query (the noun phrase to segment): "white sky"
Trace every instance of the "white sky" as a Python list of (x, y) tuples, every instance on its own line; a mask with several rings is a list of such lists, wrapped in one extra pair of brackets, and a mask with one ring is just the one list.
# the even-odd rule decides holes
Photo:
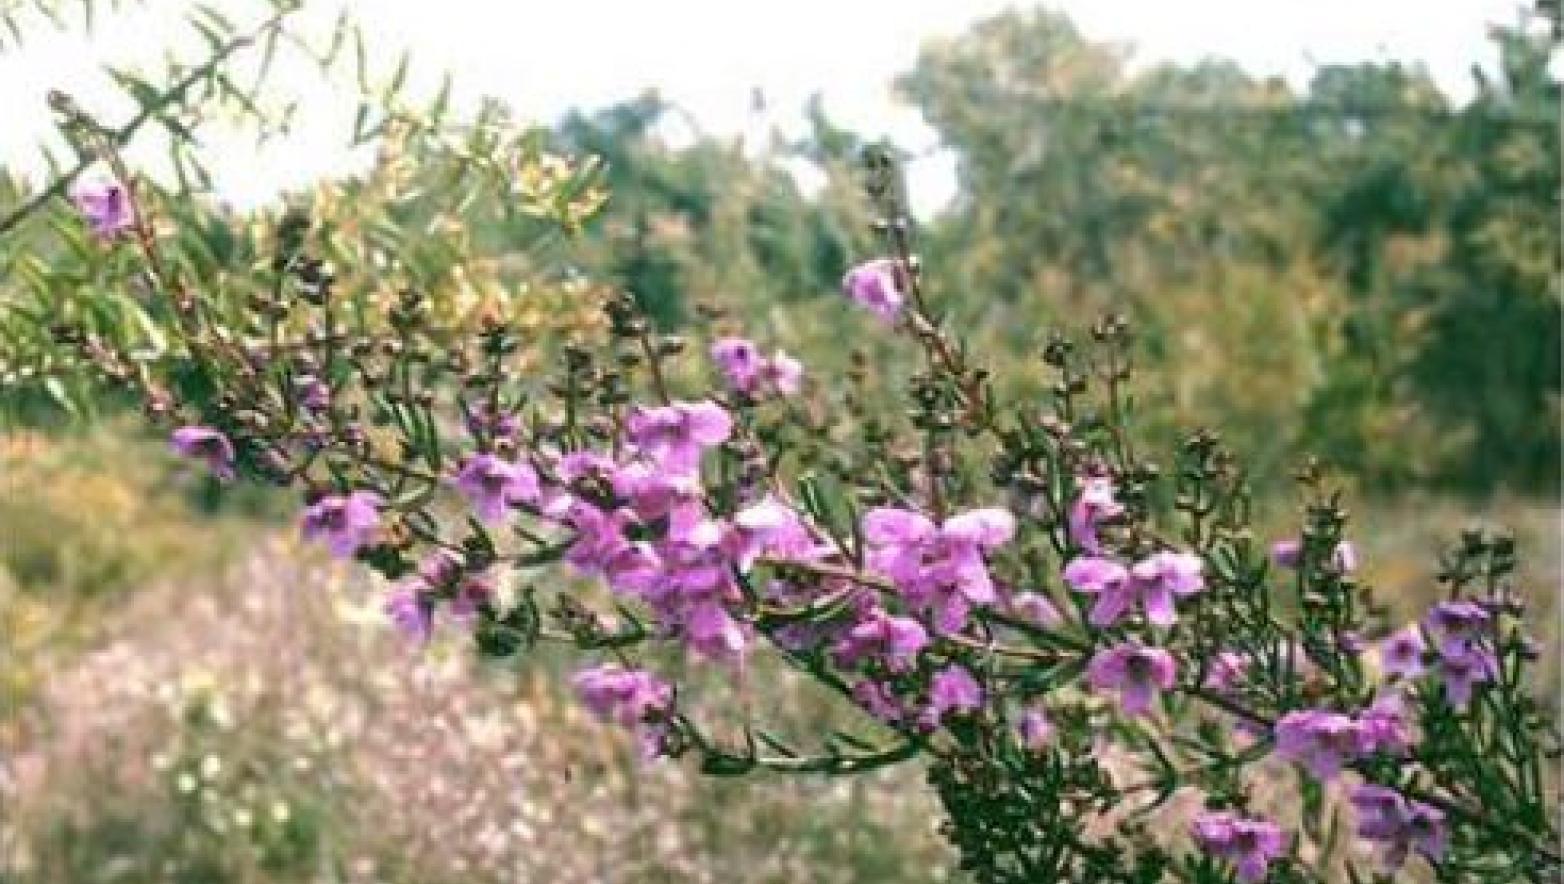
[[(521, 118), (551, 121), (573, 106), (601, 106), (653, 87), (691, 112), (705, 131), (761, 144), (773, 127), (791, 130), (808, 95), (821, 91), (833, 119), (870, 137), (884, 135), (929, 156), (913, 170), (914, 200), (925, 213), (943, 203), (955, 187), (950, 163), (914, 110), (893, 101), (891, 78), (910, 67), (924, 38), (958, 33), (974, 20), (1012, 6), (1046, 5), (1067, 12), (1089, 39), (1129, 43), (1139, 63), (1229, 57), (1256, 74), (1281, 74), (1301, 87), (1318, 64), (1391, 59), (1423, 63), (1447, 91), (1461, 98), (1470, 93), (1470, 67), (1494, 62), (1484, 25), (1516, 21), (1516, 0), (1059, 0), (1045, 4), (971, 0), (649, 0), (344, 0), (368, 33), (371, 54), (385, 70), (401, 46), (412, 49), (416, 85), (429, 89), (444, 69), (452, 71), (459, 100), (490, 94), (507, 100)], [(146, 0), (147, 7), (104, 18), (93, 39), (36, 28), (27, 45), (0, 55), (0, 164), (36, 171), (39, 146), (51, 133), (44, 95), (49, 88), (63, 88), (112, 121), (125, 106), (115, 103), (100, 64), (150, 62), (168, 45), (197, 51), (179, 20), (186, 0)], [(351, 169), (356, 160), (344, 150), (352, 101), (292, 63), (279, 71), (283, 84), (316, 97), (297, 137), (257, 153), (251, 142), (219, 140), (211, 145), (220, 193), (236, 202), (250, 204), (325, 174)], [(324, 34), (343, 0), (310, 0), (310, 17)], [(261, 6), (255, 0), (215, 0), (238, 21), (254, 20)], [(752, 111), (751, 96), (758, 87), (770, 106), (764, 117)]]

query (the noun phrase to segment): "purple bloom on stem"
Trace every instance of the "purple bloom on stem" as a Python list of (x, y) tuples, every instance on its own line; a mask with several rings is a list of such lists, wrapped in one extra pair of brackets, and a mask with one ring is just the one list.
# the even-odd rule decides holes
[(673, 703), (673, 689), (669, 684), (646, 670), (630, 669), (613, 664), (605, 664), (577, 672), (572, 681), (579, 697), (589, 710), (601, 718), (635, 730), (641, 738), (643, 752), (649, 756), (657, 754)]
[(379, 523), (379, 511), (382, 501), (379, 495), (366, 491), (355, 491), (345, 495), (328, 495), (305, 509), (302, 524), (302, 533), (306, 540), (323, 539), (334, 557), (348, 558), (372, 540)]
[(953, 663), (935, 673), (931, 680), (929, 694), (929, 711), (940, 721), (951, 711), (973, 711), (982, 707), (984, 695), (982, 687), (965, 667)]
[(862, 680), (853, 685), (852, 690), (853, 699), (863, 708), (879, 720), (889, 723), (899, 722), (904, 716), (904, 711), (900, 702), (885, 683), (871, 680)]
[(1192, 827), (1196, 841), (1208, 853), (1233, 864), (1239, 881), (1249, 884), (1263, 880), (1271, 861), (1285, 851), (1286, 840), (1280, 827), (1268, 820), (1244, 818), (1230, 812), (1203, 812), (1194, 819)]
[(1197, 555), (1164, 551), (1152, 555), (1128, 569), (1111, 560), (1093, 556), (1079, 557), (1068, 564), (1063, 573), (1064, 580), (1078, 591), (1096, 595), (1097, 599), (1087, 618), (1094, 626), (1104, 627), (1112, 625), (1132, 606), (1138, 602), (1143, 606), (1149, 622), (1161, 626), (1171, 625), (1176, 619), (1174, 597), (1193, 594), (1205, 586), (1201, 573), (1203, 563)]
[(704, 450), (719, 445), (728, 439), (732, 429), (731, 417), (721, 406), (709, 401), (679, 402), (655, 408), (636, 408), (628, 415), (627, 426), (630, 440), (640, 451), (666, 470), (682, 474), (695, 471)]
[(489, 453), (479, 453), (468, 457), (464, 460), (454, 480), (455, 486), (468, 500), (479, 519), (486, 523), (493, 523), (503, 519), (512, 503), (536, 502), (540, 495), (538, 475), (529, 464), (509, 462)]
[(1277, 755), (1301, 765), (1320, 781), (1330, 781), (1350, 762), (1358, 758), (1369, 749), (1362, 725), (1350, 717), (1339, 713), (1319, 710), (1296, 710), (1285, 715), (1275, 723), (1275, 742)]
[(177, 428), (171, 436), (171, 448), (181, 455), (202, 460), (213, 474), (224, 480), (231, 480), (235, 477), (234, 464), (235, 452), (232, 443), (221, 431), (205, 426), (190, 425)]
[(903, 596), (913, 605), (930, 613), (936, 631), (947, 634), (960, 631), (965, 626), (972, 605), (992, 605), (999, 598), (987, 568), (983, 553), (1009, 541), (1015, 530), (1014, 516), (1002, 509), (976, 509), (952, 517), (939, 526), (919, 512), (892, 508), (877, 508), (863, 515), (864, 538), (870, 547), (869, 562), (872, 568), (892, 579)]
[(1050, 743), (1053, 735), (1053, 726), (1043, 709), (1033, 706), (1023, 711), (1017, 724), (1017, 736), (1022, 747), (1031, 752), (1040, 752)]
[(915, 619), (890, 615), (882, 609), (874, 608), (846, 632), (833, 650), (840, 664), (846, 666), (855, 665), (865, 657), (876, 656), (883, 658), (891, 671), (905, 671), (930, 640), (926, 629)]
[(1427, 616), (1425, 623), (1430, 632), (1435, 636), (1440, 655), (1448, 657), (1463, 655), (1480, 641), (1491, 619), (1490, 613), (1479, 604), (1468, 601), (1459, 600), (1442, 602), (1434, 606)]
[(79, 186), (71, 195), (72, 201), (94, 235), (106, 239), (113, 237), (135, 225), (134, 211), (127, 192), (118, 181), (110, 181)]
[(1475, 684), (1491, 682), (1497, 672), (1497, 663), (1492, 653), (1482, 647), (1473, 647), (1461, 653), (1442, 655), (1438, 664), (1438, 671), (1443, 681), (1446, 701), (1454, 708), (1463, 708), (1470, 702)]
[(1164, 649), (1144, 647), (1133, 642), (1098, 651), (1092, 658), (1087, 669), (1087, 682), (1094, 691), (1113, 691), (1119, 694), (1121, 708), (1126, 714), (1134, 716), (1145, 713), (1156, 695), (1171, 688), (1175, 680), (1176, 667), (1173, 657)]
[(1111, 478), (1106, 476), (1087, 476), (1079, 479), (1080, 493), (1071, 507), (1068, 516), (1068, 525), (1071, 538), (1083, 549), (1089, 553), (1096, 554), (1101, 550), (1096, 531), (1101, 521), (1121, 515), (1124, 507), (1116, 500), (1115, 487)]
[(1228, 650), (1217, 653), (1211, 660), (1202, 684), (1203, 688), (1219, 694), (1231, 693), (1235, 684), (1243, 674), (1250, 664), (1250, 657), (1240, 652)]
[(428, 642), (432, 634), (432, 604), (414, 585), (395, 588), (385, 601), (385, 610), (392, 623), (410, 640), (420, 644)]
[(774, 497), (768, 495), (759, 501), (746, 507), (735, 514), (733, 520), (734, 534), (737, 544), (734, 557), (741, 570), (747, 571), (758, 557), (769, 556), (777, 559), (798, 561), (817, 557), (823, 549), (800, 514)]
[(1441, 858), (1447, 846), (1447, 830), (1443, 813), (1430, 805), (1407, 801), (1398, 791), (1375, 784), (1363, 784), (1355, 787), (1348, 796), (1357, 816), (1356, 833), (1363, 839), (1380, 844), (1385, 848), (1384, 865), (1392, 871), (1403, 865), (1410, 850), (1414, 848), (1432, 860)]
[(1385, 751), (1394, 754), (1403, 754), (1414, 742), (1411, 725), (1400, 694), (1392, 691), (1380, 695), (1357, 718), (1362, 731), (1364, 747), (1367, 752)]
[(843, 289), (846, 296), (888, 322), (894, 321), (903, 304), (905, 297), (899, 284), (899, 269), (894, 259), (882, 258), (863, 263), (849, 270), (843, 279)]
[(803, 364), (781, 350), (777, 350), (770, 359), (766, 360), (761, 367), (757, 380), (760, 389), (768, 389), (784, 396), (796, 394), (801, 388), (803, 376)]
[(1405, 678), (1416, 678), (1424, 669), (1423, 657), (1425, 645), (1421, 630), (1414, 624), (1405, 627), (1387, 637), (1380, 645), (1381, 669), (1388, 675), (1396, 675)]
[(764, 360), (758, 347), (752, 341), (736, 337), (723, 337), (714, 342), (710, 350), (712, 358), (732, 388), (747, 393), (753, 392)]

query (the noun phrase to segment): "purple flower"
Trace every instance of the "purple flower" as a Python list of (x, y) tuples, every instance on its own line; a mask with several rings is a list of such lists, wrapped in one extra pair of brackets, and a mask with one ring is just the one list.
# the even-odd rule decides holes
[(1405, 627), (1387, 637), (1380, 645), (1381, 668), (1388, 675), (1394, 675), (1409, 679), (1418, 676), (1424, 670), (1423, 657), (1425, 646), (1421, 631), (1414, 623)]
[(1069, 512), (1068, 523), (1070, 536), (1082, 549), (1093, 554), (1101, 552), (1096, 530), (1102, 521), (1122, 514), (1124, 508), (1116, 499), (1115, 485), (1109, 476), (1087, 476), (1079, 479), (1080, 492)]
[(322, 412), (330, 405), (330, 386), (318, 377), (312, 374), (301, 374), (294, 379), (293, 386), (297, 403), (305, 410), (309, 412)]
[(780, 349), (762, 364), (757, 380), (760, 389), (773, 391), (779, 395), (787, 396), (795, 394), (802, 388), (803, 364)]
[(1373, 703), (1357, 717), (1362, 734), (1364, 748), (1366, 752), (1384, 751), (1393, 754), (1403, 754), (1414, 742), (1411, 723), (1408, 718), (1401, 695), (1392, 690), (1376, 697)]
[(627, 426), (630, 440), (638, 450), (664, 469), (681, 474), (687, 474), (696, 471), (703, 450), (719, 445), (728, 439), (732, 429), (732, 419), (721, 406), (709, 401), (679, 402), (666, 406), (651, 408), (636, 408), (628, 415)]
[(84, 185), (76, 189), (71, 196), (73, 202), (95, 236), (106, 239), (113, 237), (135, 225), (134, 211), (126, 191), (119, 182), (110, 181)]
[(324, 539), (333, 556), (340, 558), (348, 558), (372, 540), (379, 523), (379, 509), (383, 501), (379, 495), (366, 491), (354, 491), (345, 495), (328, 495), (306, 508), (302, 522), (302, 532), (305, 540)]
[(1492, 652), (1484, 648), (1474, 646), (1461, 653), (1440, 655), (1438, 670), (1443, 682), (1446, 701), (1454, 708), (1463, 708), (1470, 702), (1475, 684), (1491, 682), (1497, 673), (1497, 662)]
[(577, 672), (572, 681), (579, 697), (589, 710), (601, 718), (635, 730), (641, 741), (643, 753), (650, 757), (658, 754), (673, 705), (673, 689), (669, 684), (646, 670), (626, 668), (615, 664), (605, 664)]
[(1014, 516), (1002, 509), (978, 509), (959, 514), (938, 525), (919, 512), (892, 508), (877, 508), (863, 516), (863, 535), (870, 548), (868, 559), (872, 569), (890, 578), (910, 604), (930, 613), (936, 631), (946, 634), (958, 632), (965, 626), (972, 605), (994, 604), (998, 597), (983, 554), (1011, 540), (1015, 529)]
[(774, 393), (780, 395), (792, 395), (800, 389), (803, 371), (802, 364), (780, 349), (770, 358), (765, 358), (753, 342), (739, 337), (724, 337), (712, 344), (711, 355), (730, 386), (734, 389), (752, 396), (762, 393)]
[(866, 657), (880, 657), (892, 671), (904, 671), (910, 667), (916, 656), (929, 642), (928, 633), (921, 623), (911, 618), (894, 616), (877, 607), (872, 609), (857, 623), (848, 629), (832, 650), (841, 666), (853, 666)]
[(710, 351), (713, 360), (733, 388), (746, 393), (753, 392), (764, 360), (757, 345), (746, 339), (735, 337), (723, 337), (714, 342)]
[(929, 711), (936, 720), (942, 720), (949, 713), (954, 711), (967, 712), (982, 708), (984, 695), (982, 687), (965, 667), (952, 663), (934, 674), (931, 680), (929, 694)]
[(1018, 740), (1023, 748), (1030, 752), (1040, 752), (1051, 742), (1053, 735), (1053, 726), (1042, 708), (1033, 706), (1023, 711), (1016, 726)]
[(1153, 698), (1160, 692), (1171, 689), (1174, 683), (1176, 669), (1173, 657), (1163, 649), (1146, 647), (1130, 642), (1096, 652), (1088, 665), (1087, 682), (1094, 691), (1114, 691), (1119, 694), (1121, 708), (1128, 715), (1141, 715), (1147, 711)]
[(1204, 689), (1220, 694), (1231, 694), (1236, 683), (1248, 668), (1251, 661), (1248, 655), (1237, 651), (1227, 650), (1218, 653), (1211, 660), (1202, 684)]
[(1447, 832), (1443, 813), (1436, 808), (1422, 803), (1407, 801), (1398, 791), (1375, 784), (1363, 784), (1355, 787), (1348, 796), (1357, 816), (1356, 833), (1363, 839), (1380, 844), (1385, 848), (1383, 857), (1386, 868), (1394, 871), (1403, 865), (1410, 850), (1414, 848), (1434, 861), (1442, 857), (1447, 845)]
[(1350, 717), (1339, 713), (1319, 710), (1297, 710), (1286, 714), (1276, 722), (1274, 731), (1277, 755), (1301, 765), (1320, 781), (1327, 781), (1335, 777), (1346, 765), (1366, 752), (1369, 747), (1362, 725)]
[(903, 706), (887, 685), (882, 682), (871, 680), (864, 680), (853, 684), (852, 691), (853, 699), (864, 709), (876, 718), (884, 722), (893, 723), (901, 721), (905, 716)]
[(1436, 639), (1438, 650), (1442, 656), (1450, 657), (1463, 655), (1480, 641), (1491, 619), (1490, 613), (1477, 603), (1462, 600), (1442, 602), (1434, 606), (1425, 619), (1425, 625)]
[(537, 502), (540, 492), (538, 476), (529, 464), (509, 462), (487, 452), (468, 456), (463, 462), (454, 480), (455, 487), (467, 498), (478, 518), (485, 523), (493, 523), (503, 519), (512, 503)]
[(1281, 855), (1285, 849), (1286, 840), (1280, 827), (1268, 820), (1244, 818), (1230, 812), (1203, 812), (1196, 817), (1192, 825), (1194, 836), (1201, 848), (1211, 855), (1233, 864), (1239, 881), (1249, 884), (1263, 880), (1271, 860)]
[(188, 425), (176, 429), (171, 436), (171, 447), (180, 455), (204, 461), (210, 471), (220, 479), (231, 480), (235, 477), (234, 464), (235, 452), (232, 443), (221, 431), (206, 426)]
[(1201, 573), (1203, 563), (1197, 555), (1164, 551), (1156, 553), (1137, 563), (1130, 570), (1108, 559), (1092, 556), (1079, 557), (1068, 564), (1063, 573), (1064, 580), (1078, 591), (1095, 595), (1097, 599), (1088, 617), (1091, 624), (1101, 627), (1111, 626), (1137, 602), (1143, 607), (1150, 622), (1161, 627), (1171, 625), (1176, 619), (1174, 597), (1194, 594), (1205, 586)]
[(894, 322), (906, 298), (899, 284), (899, 269), (895, 260), (882, 258), (863, 263), (848, 271), (843, 280), (843, 290), (847, 297), (865, 307), (885, 321)]
[(431, 601), (413, 585), (395, 588), (385, 601), (385, 610), (392, 623), (410, 640), (419, 644), (427, 643), (432, 635), (433, 611)]
[(735, 559), (741, 570), (747, 571), (758, 557), (767, 556), (782, 560), (800, 561), (818, 557), (824, 549), (799, 513), (774, 497), (769, 495), (737, 512), (733, 518), (734, 530), (732, 536), (736, 541)]

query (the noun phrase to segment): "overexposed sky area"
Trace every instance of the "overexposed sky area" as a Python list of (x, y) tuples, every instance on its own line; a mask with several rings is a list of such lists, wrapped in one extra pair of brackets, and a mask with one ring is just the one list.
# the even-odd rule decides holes
[[(914, 109), (895, 102), (890, 81), (912, 66), (922, 40), (957, 34), (975, 20), (1010, 7), (1046, 6), (1066, 12), (1089, 39), (1128, 43), (1138, 64), (1227, 56), (1255, 74), (1280, 74), (1301, 87), (1319, 64), (1392, 59), (1422, 63), (1447, 92), (1461, 99), (1470, 93), (1472, 65), (1491, 67), (1495, 59), (1484, 26), (1517, 20), (1517, 0), (1059, 0), (1045, 4), (971, 0), (486, 0), (345, 0), (349, 11), (365, 28), (371, 55), (386, 73), (401, 47), (412, 50), (414, 88), (431, 93), (442, 71), (450, 70), (460, 103), (488, 94), (505, 99), (521, 118), (550, 122), (572, 107), (599, 107), (652, 88), (686, 108), (705, 132), (763, 145), (772, 130), (796, 131), (805, 100), (819, 91), (834, 120), (871, 137), (885, 135), (924, 155), (913, 171), (914, 199), (923, 213), (943, 204), (955, 188), (951, 165)], [(102, 17), (93, 36), (56, 32), (41, 22), (21, 48), (0, 52), (0, 164), (37, 172), (38, 146), (52, 136), (45, 95), (50, 88), (65, 89), (111, 122), (130, 114), (100, 71), (102, 63), (151, 63), (169, 46), (195, 59), (201, 46), (182, 23), (186, 0), (149, 0)], [(276, 85), (312, 96), (295, 136), (257, 151), (252, 141), (218, 138), (209, 145), (220, 194), (240, 204), (252, 204), (324, 175), (347, 171), (363, 160), (345, 150), (352, 109), (350, 80), (329, 88), (297, 58), (284, 59)], [(343, 0), (309, 0), (305, 28), (325, 36)], [(252, 0), (214, 0), (237, 22), (257, 20), (263, 5)], [(755, 110), (756, 90), (766, 97), (766, 110)]]

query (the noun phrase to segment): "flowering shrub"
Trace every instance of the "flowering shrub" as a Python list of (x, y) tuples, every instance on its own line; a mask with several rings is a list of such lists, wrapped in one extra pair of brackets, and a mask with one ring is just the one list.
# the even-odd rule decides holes
[[(706, 348), (654, 331), (631, 292), (601, 295), (605, 334), (569, 341), (553, 364), (519, 372), (513, 356), (529, 342), (500, 312), (482, 313), (472, 327), (439, 322), (416, 287), (344, 309), (333, 268), (311, 253), (309, 219), (285, 218), (270, 265), (227, 283), (247, 292), (220, 311), (170, 263), (134, 180), (117, 162), (119, 194), (77, 194), (104, 248), (127, 248), (161, 305), (169, 349), (153, 356), (123, 353), (65, 324), (54, 335), (137, 393), (178, 450), (223, 480), (243, 476), (302, 490), (301, 533), (393, 581), (385, 610), (415, 646), (442, 630), (467, 630), (483, 653), (505, 657), (557, 642), (594, 657), (572, 680), (588, 710), (633, 731), (646, 756), (687, 759), (712, 776), (770, 772), (848, 776), (922, 757), (962, 867), (980, 881), (1311, 881), (1333, 874), (1355, 881), (1422, 863), (1445, 881), (1546, 880), (1560, 871), (1554, 799), (1542, 759), (1559, 744), (1545, 712), (1526, 692), (1525, 666), (1537, 653), (1521, 627), (1512, 539), (1480, 532), (1463, 537), (1439, 570), (1448, 597), (1416, 625), (1388, 623), (1361, 580), (1343, 506), (1316, 464), (1301, 468), (1302, 524), (1272, 548), (1251, 533), (1245, 473), (1214, 431), (1192, 432), (1164, 469), (1139, 450), (1132, 423), (1132, 332), (1120, 317), (1098, 321), (1085, 345), (1051, 335), (1039, 366), (1056, 378), (1048, 403), (999, 401), (981, 362), (940, 319), (935, 293), (925, 291), (888, 159), (870, 155), (867, 186), (882, 207), (886, 254), (845, 272), (844, 294), (866, 312), (861, 334), (896, 335), (924, 361), (910, 377), (872, 379), (904, 390), (902, 413), (866, 411), (856, 370), (841, 388), (715, 322)], [(687, 684), (697, 666), (740, 682), (771, 657), (853, 705), (874, 726), (785, 735), (755, 709), (713, 710)], [(1192, 808), (1186, 850), (1148, 834), (1145, 811), (1176, 800)], [(1255, 805), (1262, 782), (1294, 777), (1302, 811), (1285, 825)], [(1376, 856), (1339, 849), (1344, 825)], [(694, 660), (670, 667), (668, 648)]]

